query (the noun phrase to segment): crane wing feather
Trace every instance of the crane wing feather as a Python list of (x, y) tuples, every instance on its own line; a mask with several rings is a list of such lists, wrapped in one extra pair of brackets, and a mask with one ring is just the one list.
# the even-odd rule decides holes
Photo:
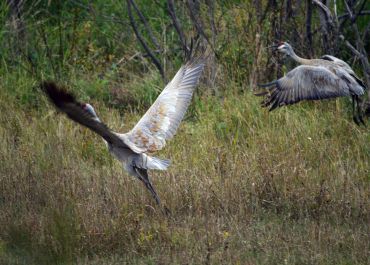
[(189, 105), (195, 88), (198, 82), (204, 67), (204, 59), (200, 58), (189, 62), (181, 67), (173, 78), (168, 84), (153, 104), (130, 132), (122, 135), (131, 148), (136, 152), (153, 152), (162, 149), (165, 145), (167, 140), (173, 137)]
[(287, 75), (277, 80), (274, 85), (270, 87), (270, 93), (261, 104), (265, 107), (270, 106), (270, 111), (280, 106), (293, 104), (303, 100), (315, 100), (331, 98), (350, 95), (350, 90), (347, 82), (327, 68), (314, 66), (302, 65), (287, 73)]
[(74, 96), (63, 89), (53, 82), (44, 82), (41, 84), (41, 88), (46, 94), (50, 100), (58, 109), (66, 114), (69, 118), (82, 125), (90, 129), (105, 139), (109, 143), (113, 144), (122, 148), (129, 148), (124, 142), (117, 134), (113, 132), (103, 123), (89, 112), (84, 109), (82, 104), (77, 101)]

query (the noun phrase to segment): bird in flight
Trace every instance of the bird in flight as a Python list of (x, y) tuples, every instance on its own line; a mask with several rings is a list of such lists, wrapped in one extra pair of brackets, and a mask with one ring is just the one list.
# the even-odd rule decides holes
[[(273, 46), (280, 52), (286, 54), (301, 65), (288, 72), (284, 77), (266, 84), (258, 85), (269, 89), (254, 95), (261, 96), (266, 96), (265, 100), (261, 103), (264, 108), (270, 106), (270, 111), (282, 106), (296, 103), (303, 100), (317, 100), (347, 96), (352, 96), (353, 118), (358, 125), (360, 122), (364, 124), (360, 104), (360, 96), (363, 95), (366, 88), (363, 82), (356, 75), (349, 65), (345, 62), (331, 55), (325, 55), (319, 59), (305, 59), (296, 55), (291, 45), (285, 42)], [(357, 114), (355, 108), (355, 103), (357, 106)]]
[(170, 160), (153, 157), (148, 154), (162, 149), (165, 145), (167, 140), (171, 139), (175, 134), (178, 127), (191, 101), (193, 93), (201, 75), (205, 64), (205, 58), (201, 56), (191, 59), (179, 69), (175, 76), (167, 85), (150, 108), (134, 127), (131, 131), (122, 134), (114, 132), (103, 123), (97, 115), (94, 109), (90, 104), (78, 102), (73, 95), (57, 85), (55, 82), (45, 81), (41, 84), (41, 88), (50, 100), (60, 111), (65, 113), (69, 118), (92, 130), (103, 138), (111, 154), (123, 163), (124, 169), (131, 175), (143, 182), (146, 187), (151, 193), (158, 205), (161, 205), (161, 201), (154, 188), (148, 176), (148, 170), (153, 169), (162, 170), (166, 170), (170, 164)]

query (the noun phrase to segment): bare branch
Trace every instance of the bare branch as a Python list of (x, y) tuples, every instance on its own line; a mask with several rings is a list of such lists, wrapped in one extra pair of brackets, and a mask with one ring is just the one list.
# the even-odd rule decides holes
[(360, 53), (349, 41), (345, 39), (343, 35), (340, 35), (340, 38), (343, 42), (344, 40), (345, 45), (352, 51), (352, 53), (361, 59), (363, 56), (364, 55)]
[(163, 68), (161, 64), (158, 59), (154, 56), (153, 51), (151, 50), (138, 30), (136, 23), (133, 17), (131, 8), (132, 0), (126, 0), (128, 11), (128, 12), (130, 23), (138, 40), (152, 61), (159, 71), (163, 80), (165, 80), (165, 77)]
[[(194, 5), (193, 1), (194, 0), (188, 0), (187, 3), (188, 8), (190, 17), (199, 35), (200, 35), (205, 38), (208, 43), (210, 43), (209, 40), (208, 36), (205, 33), (203, 29), (203, 26), (201, 22), (198, 18), (199, 18), (199, 2), (196, 0), (194, 1), (195, 3)], [(198, 6), (196, 6), (197, 4)]]
[[(330, 11), (327, 6), (326, 6), (321, 2), (318, 0), (313, 0), (313, 3), (319, 7), (322, 12), (325, 16), (326, 22), (332, 25), (333, 25), (333, 17)], [(325, 29), (326, 31), (328, 30), (327, 25), (323, 24), (325, 25)]]
[[(356, 37), (356, 43), (357, 49), (356, 49), (361, 55), (360, 59), (362, 64), (363, 68), (364, 75), (367, 87), (370, 87), (370, 65), (368, 59), (367, 53), (365, 49), (356, 23), (352, 23), (352, 25), (351, 25)], [(345, 6), (349, 15), (350, 21), (354, 21), (355, 18), (353, 13), (354, 13), (349, 6), (346, 0), (344, 0)], [(370, 100), (370, 92), (369, 95), (369, 102)]]
[[(363, 16), (370, 15), (370, 10), (367, 10), (359, 12), (357, 16)], [(342, 20), (349, 17), (349, 14), (347, 13), (345, 14), (343, 14), (339, 16), (338, 17), (339, 20)]]
[(184, 52), (189, 52), (189, 48), (187, 46), (185, 36), (183, 31), (178, 20), (175, 12), (174, 1), (172, 0), (167, 0), (167, 2), (168, 12), (172, 20), (173, 25), (175, 29), (179, 36), (182, 47)]
[[(351, 21), (351, 24), (355, 23), (357, 19), (360, 15), (368, 15), (365, 13), (370, 12), (370, 11), (363, 11), (364, 7), (365, 9), (365, 4), (367, 1), (368, 0), (364, 0), (361, 4), (361, 5), (356, 14), (356, 11), (354, 7), (353, 8), (353, 13), (351, 14), (348, 13), (344, 15), (342, 19), (341, 20), (340, 25), (340, 29), (342, 29), (342, 28), (346, 22), (349, 17)], [(347, 11), (349, 7), (347, 2), (345, 1), (347, 0), (344, 0), (344, 1)], [(352, 9), (352, 6), (351, 7)]]
[(311, 0), (309, 0), (307, 1), (306, 22), (306, 38), (309, 50), (309, 53), (311, 57), (312, 55), (312, 47), (313, 42), (312, 27), (312, 4)]
[(370, 22), (369, 22), (366, 27), (363, 33), (362, 39), (363, 43), (367, 37), (368, 33), (369, 35), (370, 29)]
[(344, 3), (348, 13), (350, 19), (352, 20), (354, 17), (351, 9), (348, 5), (347, 1), (345, 0), (344, 1)]
[(336, 26), (331, 13), (328, 7), (320, 1), (318, 0), (313, 0), (313, 4), (315, 4), (318, 8), (321, 27), (322, 37), (322, 42), (325, 52), (333, 54), (336, 46), (336, 42), (333, 38), (338, 37), (333, 33), (338, 30), (336, 30)]
[(211, 30), (212, 36), (212, 47), (216, 46), (215, 45), (217, 32), (217, 29), (215, 25), (214, 10), (215, 6), (214, 6), (215, 4), (213, 0), (206, 0), (206, 2), (208, 6), (208, 12), (210, 23)]
[(144, 25), (150, 38), (158, 50), (159, 48), (160, 50), (160, 46), (147, 21), (145, 17), (137, 6), (134, 0), (131, 0), (131, 3), (134, 8), (140, 19)]

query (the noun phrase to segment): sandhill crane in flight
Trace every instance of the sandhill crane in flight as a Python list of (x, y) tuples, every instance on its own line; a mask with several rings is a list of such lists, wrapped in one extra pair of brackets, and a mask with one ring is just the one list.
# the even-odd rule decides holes
[(77, 101), (74, 96), (58, 86), (53, 82), (42, 82), (41, 87), (51, 101), (58, 109), (66, 114), (71, 119), (90, 129), (102, 137), (107, 145), (110, 153), (123, 163), (123, 167), (130, 175), (134, 176), (143, 182), (154, 198), (157, 204), (161, 204), (160, 200), (150, 180), (147, 172), (149, 169), (166, 170), (170, 164), (170, 160), (155, 158), (146, 153), (162, 149), (165, 145), (167, 140), (173, 137), (191, 101), (192, 95), (203, 70), (205, 63), (203, 56), (189, 60), (186, 64), (182, 66), (172, 80), (168, 84), (145, 114), (134, 127), (130, 132), (122, 134), (111, 131), (98, 117), (93, 107), (89, 104), (82, 104)]
[[(364, 94), (365, 86), (363, 82), (359, 79), (349, 65), (345, 62), (333, 56), (325, 55), (320, 59), (305, 59), (297, 56), (290, 44), (284, 42), (277, 45), (272, 45), (279, 51), (289, 56), (301, 65), (288, 72), (284, 77), (266, 84), (259, 85), (259, 86), (268, 88), (269, 91), (264, 91), (255, 95), (260, 96), (267, 95), (264, 101), (261, 103), (264, 108), (270, 106), (270, 111), (282, 106), (296, 103), (303, 100), (316, 100), (346, 96), (351, 96), (353, 103), (353, 119), (358, 124), (360, 122), (364, 124), (362, 117), (359, 97)], [(355, 103), (357, 106), (357, 114), (355, 110)]]

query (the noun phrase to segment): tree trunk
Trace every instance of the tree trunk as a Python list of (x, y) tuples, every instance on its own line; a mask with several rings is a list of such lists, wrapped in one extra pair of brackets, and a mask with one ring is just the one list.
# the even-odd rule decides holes
[(311, 59), (313, 55), (313, 49), (312, 30), (312, 1), (310, 0), (306, 0), (306, 41), (308, 50), (308, 54)]
[(7, 0), (7, 3), (9, 7), (9, 12), (11, 23), (10, 22), (11, 28), (11, 32), (15, 33), (14, 34), (14, 39), (12, 44), (13, 50), (13, 54), (14, 56), (18, 56), (22, 54), (22, 48), (24, 47), (26, 39), (26, 35), (25, 24), (22, 17), (22, 10), (24, 2), (23, 0)]

